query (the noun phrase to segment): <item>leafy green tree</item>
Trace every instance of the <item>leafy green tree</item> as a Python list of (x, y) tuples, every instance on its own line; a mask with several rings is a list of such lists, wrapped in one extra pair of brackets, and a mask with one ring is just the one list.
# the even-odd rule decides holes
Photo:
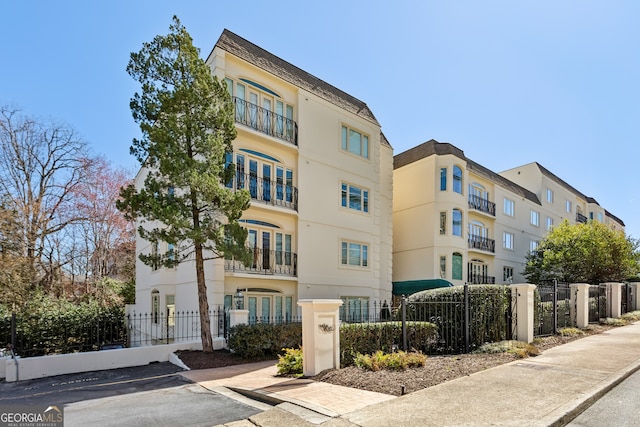
[(542, 283), (551, 281), (555, 279), (561, 282), (572, 283), (586, 283), (595, 284), (612, 281), (622, 281), (634, 275), (639, 271), (636, 247), (631, 239), (625, 237), (624, 233), (615, 230), (606, 225), (596, 221), (578, 224), (571, 224), (565, 220), (551, 231), (540, 243), (537, 250), (528, 255), (524, 274), (529, 283)]
[(193, 46), (191, 37), (175, 15), (168, 35), (155, 37), (151, 42), (145, 43), (139, 52), (131, 54), (127, 72), (142, 85), (141, 93), (136, 93), (130, 102), (133, 118), (140, 126), (142, 139), (134, 139), (130, 150), (140, 163), (146, 173), (144, 184), (139, 188), (132, 184), (122, 189), (118, 206), (130, 219), (137, 219), (143, 223), (138, 229), (140, 236), (156, 248), (159, 242), (166, 242), (172, 249), (165, 253), (153, 252), (138, 256), (146, 265), (172, 267), (186, 261), (195, 261), (203, 350), (213, 351), (209, 319), (204, 266), (206, 260), (232, 255), (246, 261), (250, 255), (245, 246), (247, 231), (237, 221), (249, 204), (250, 196), (246, 190), (235, 192), (225, 186), (234, 174), (233, 164), (225, 166), (225, 155), (232, 152), (232, 142), (236, 136), (232, 101), (224, 85), (212, 76), (210, 69), (199, 56), (199, 49)]

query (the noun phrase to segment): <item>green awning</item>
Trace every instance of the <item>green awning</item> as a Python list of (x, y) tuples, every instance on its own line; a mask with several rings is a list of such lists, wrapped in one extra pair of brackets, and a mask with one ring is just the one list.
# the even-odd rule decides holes
[(393, 295), (410, 295), (425, 290), (446, 287), (451, 287), (454, 285), (445, 279), (426, 279), (424, 280), (415, 280), (392, 282), (393, 287), (392, 292)]

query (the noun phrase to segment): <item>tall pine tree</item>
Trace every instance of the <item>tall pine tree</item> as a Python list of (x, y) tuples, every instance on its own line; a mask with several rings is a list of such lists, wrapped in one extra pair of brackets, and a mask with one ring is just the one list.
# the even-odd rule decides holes
[(142, 134), (141, 139), (134, 139), (130, 151), (148, 173), (141, 188), (137, 189), (133, 184), (123, 188), (118, 206), (130, 218), (142, 221), (138, 231), (141, 237), (157, 248), (159, 242), (165, 242), (171, 250), (140, 254), (140, 259), (149, 266), (173, 267), (184, 262), (195, 262), (203, 351), (213, 351), (204, 266), (206, 260), (230, 255), (245, 260), (251, 255), (244, 247), (247, 231), (237, 221), (249, 205), (250, 195), (246, 190), (235, 192), (223, 185), (233, 177), (233, 165), (225, 165), (225, 155), (232, 152), (232, 142), (237, 134), (234, 123), (233, 104), (225, 86), (211, 75), (211, 70), (199, 56), (199, 49), (193, 46), (192, 38), (175, 15), (168, 35), (155, 37), (152, 42), (144, 43), (141, 51), (132, 54), (126, 71), (141, 85), (141, 92), (135, 94), (130, 103), (133, 118), (139, 124)]

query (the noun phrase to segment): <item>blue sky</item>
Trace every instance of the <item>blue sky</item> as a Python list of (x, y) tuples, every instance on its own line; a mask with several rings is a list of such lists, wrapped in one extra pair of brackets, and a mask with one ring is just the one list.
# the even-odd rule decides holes
[(537, 161), (624, 221), (631, 236), (640, 238), (639, 156), (640, 116), (640, 2), (632, 0), (442, 1), (354, 1), (346, 0), (255, 2), (116, 0), (107, 2), (22, 0), (3, 3), (0, 31), (0, 105), (11, 105), (37, 117), (51, 117), (74, 126), (98, 154), (104, 154), (114, 165), (138, 168), (128, 149), (138, 131), (129, 111), (129, 99), (139, 87), (125, 72), (129, 54), (158, 34), (166, 34), (174, 14), (179, 17), (206, 58), (224, 27), (369, 104), (397, 154), (432, 138), (458, 146), (471, 159), (496, 172)]

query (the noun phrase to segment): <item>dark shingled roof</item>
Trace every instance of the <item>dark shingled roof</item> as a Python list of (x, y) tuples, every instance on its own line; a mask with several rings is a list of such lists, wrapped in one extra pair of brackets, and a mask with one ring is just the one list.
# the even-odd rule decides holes
[(620, 225), (624, 227), (625, 225), (623, 221), (605, 209), (605, 215), (615, 221), (619, 223)]
[(378, 121), (365, 103), (299, 68), (287, 62), (265, 50), (230, 31), (225, 29), (214, 47), (218, 47), (248, 62), (253, 65), (281, 78), (291, 84), (308, 91), (337, 106), (353, 113), (379, 126)]
[(395, 156), (394, 157), (394, 170), (424, 158), (434, 155), (446, 155), (450, 154), (455, 156), (466, 162), (467, 169), (472, 171), (476, 174), (482, 176), (487, 179), (539, 205), (541, 204), (539, 199), (534, 193), (469, 159), (465, 156), (463, 151), (449, 143), (441, 143), (432, 139)]

